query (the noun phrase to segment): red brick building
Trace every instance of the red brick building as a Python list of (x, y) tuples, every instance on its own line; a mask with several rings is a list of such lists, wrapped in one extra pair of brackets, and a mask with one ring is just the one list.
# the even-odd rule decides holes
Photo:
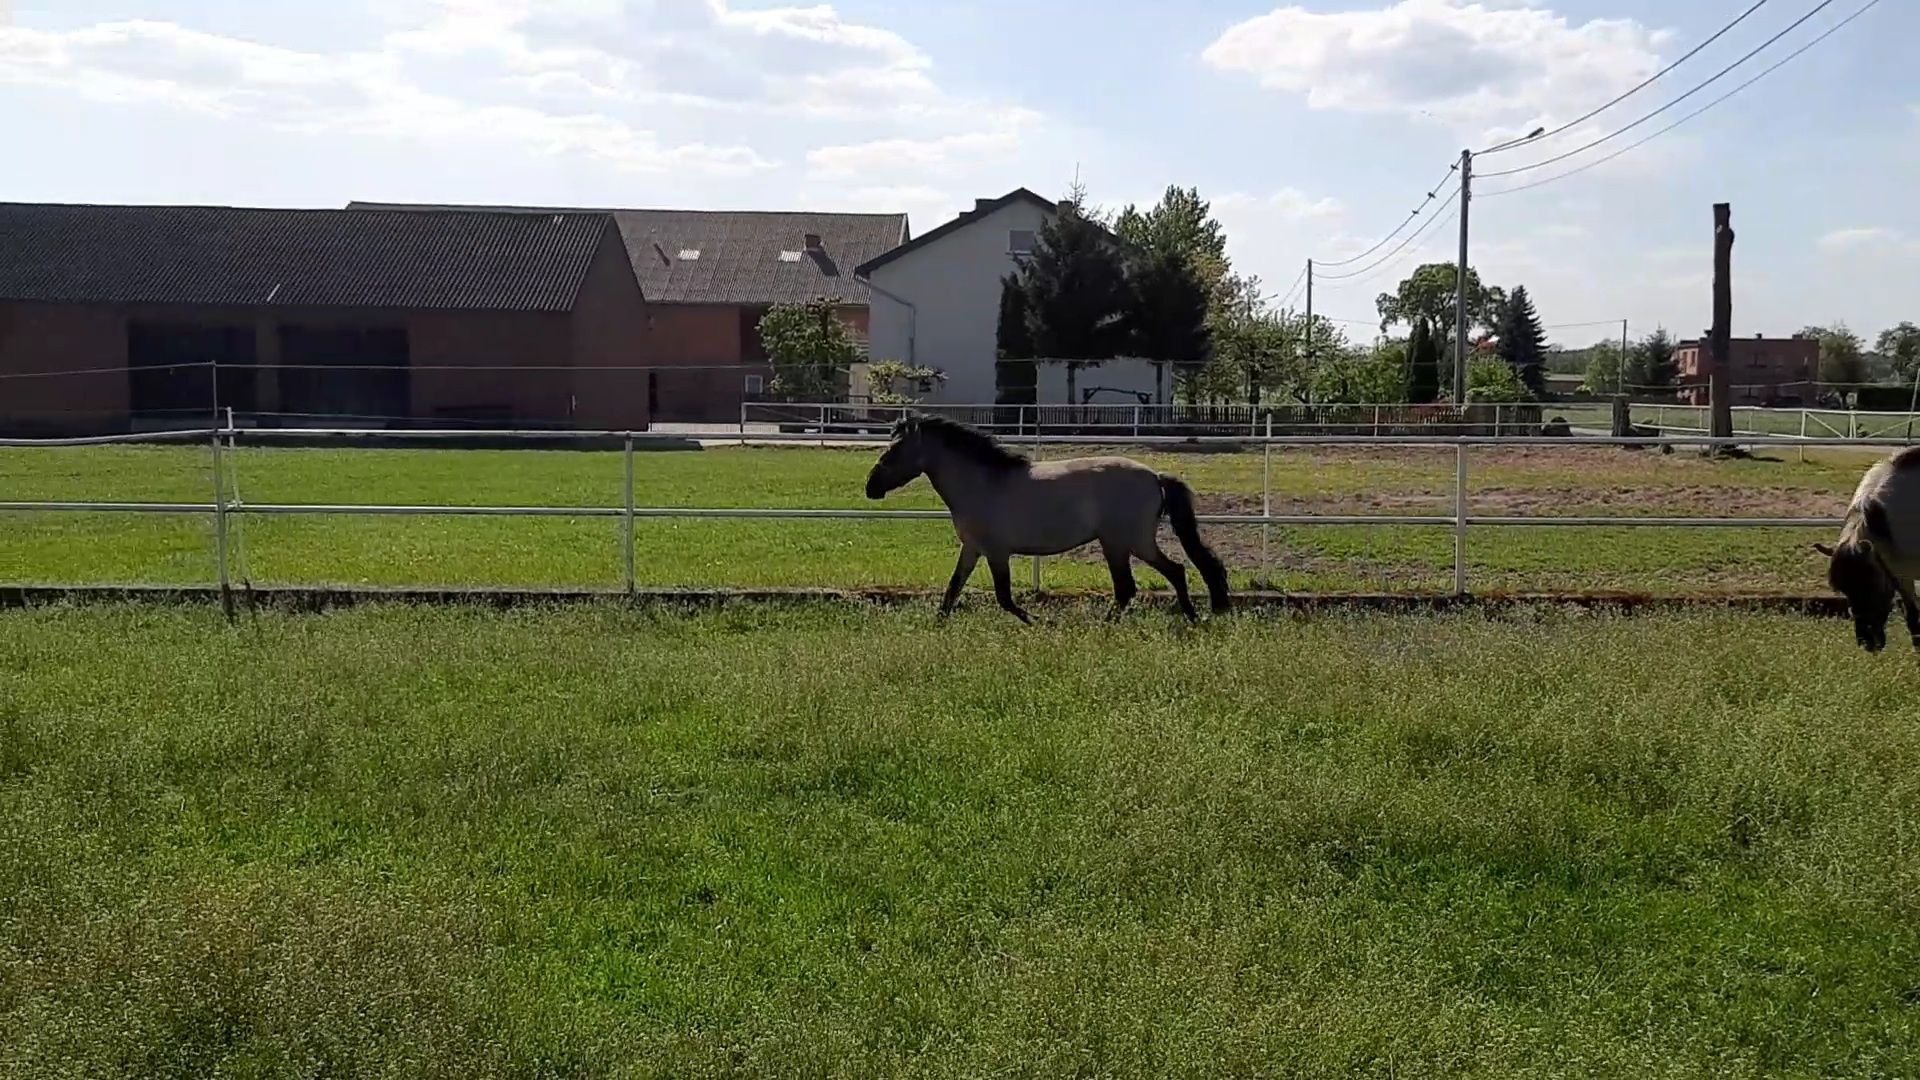
[[(1753, 338), (1732, 338), (1729, 345), (1730, 381), (1733, 405), (1766, 405), (1810, 400), (1818, 377), (1819, 347), (1816, 341), (1796, 338), (1772, 339), (1757, 336)], [(1709, 405), (1710, 396), (1707, 383), (1714, 369), (1711, 354), (1705, 339), (1681, 341), (1675, 348), (1674, 359), (1681, 400), (1693, 405)]]
[(738, 418), (741, 402), (760, 393), (770, 375), (756, 326), (771, 305), (827, 298), (838, 306), (843, 319), (863, 342), (868, 333), (868, 285), (854, 276), (854, 268), (909, 240), (907, 215), (757, 211), (695, 211), (644, 209), (578, 211), (525, 207), (458, 207), (354, 202), (352, 208), (446, 212), (450, 210), (536, 214), (594, 212), (612, 214), (623, 239), (651, 317), (651, 414), (660, 421), (721, 422)]
[(97, 433), (204, 424), (219, 408), (256, 424), (295, 425), (333, 422), (639, 428), (649, 422), (646, 374), (591, 370), (647, 360), (647, 308), (618, 228), (606, 213), (504, 214), (0, 204), (0, 433)]

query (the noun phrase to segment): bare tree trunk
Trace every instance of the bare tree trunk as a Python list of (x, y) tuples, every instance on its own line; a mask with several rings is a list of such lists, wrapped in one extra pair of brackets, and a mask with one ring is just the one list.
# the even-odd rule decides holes
[(1713, 206), (1715, 230), (1712, 323), (1709, 338), (1711, 365), (1709, 377), (1710, 403), (1710, 435), (1716, 438), (1732, 438), (1730, 341), (1732, 311), (1730, 269), (1732, 248), (1735, 236), (1730, 220), (1730, 204), (1720, 203)]

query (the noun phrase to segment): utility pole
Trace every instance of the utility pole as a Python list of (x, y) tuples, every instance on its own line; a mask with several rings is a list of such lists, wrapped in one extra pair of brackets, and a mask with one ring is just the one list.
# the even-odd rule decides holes
[(1628, 364), (1629, 339), (1628, 334), (1628, 319), (1622, 319), (1622, 325), (1621, 348), (1617, 365), (1617, 372), (1619, 387), (1618, 391), (1620, 396), (1624, 397), (1628, 396), (1628, 389), (1625, 380)]
[(1313, 260), (1308, 258), (1306, 269), (1306, 292), (1305, 301), (1306, 318), (1304, 335), (1305, 345), (1304, 361), (1309, 373), (1312, 369), (1313, 323), (1313, 287), (1314, 283)]
[[(1710, 435), (1714, 438), (1732, 438), (1730, 370), (1730, 340), (1732, 311), (1730, 274), (1731, 254), (1735, 236), (1730, 221), (1730, 203), (1718, 203), (1713, 206), (1714, 228), (1714, 252), (1712, 298), (1712, 326), (1708, 337), (1712, 366), (1709, 379), (1710, 403)], [(1715, 453), (1726, 452), (1724, 447)]]
[(1469, 210), (1471, 198), (1472, 152), (1463, 149), (1460, 162), (1459, 251), (1457, 278), (1454, 390), (1453, 397), (1456, 405), (1464, 405), (1466, 400), (1467, 378), (1467, 337), (1468, 329), (1467, 292), (1469, 249)]

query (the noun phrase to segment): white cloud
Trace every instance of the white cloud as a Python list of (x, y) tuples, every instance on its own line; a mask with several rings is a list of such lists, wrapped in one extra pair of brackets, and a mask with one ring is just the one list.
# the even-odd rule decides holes
[(644, 172), (679, 168), (734, 175), (766, 168), (771, 164), (749, 146), (663, 143), (653, 132), (602, 112), (551, 112), (533, 105), (483, 103), (425, 89), (409, 78), (394, 53), (370, 51), (331, 55), (255, 43), (158, 22), (132, 21), (95, 25), (68, 32), (0, 29), (0, 81), (53, 87), (95, 100), (128, 105), (162, 105), (292, 131), (391, 138), (427, 143), (499, 143), (543, 154), (580, 157), (624, 170)]
[(1284, 188), (1270, 196), (1267, 202), (1284, 217), (1295, 220), (1325, 219), (1340, 216), (1344, 211), (1344, 206), (1337, 198), (1327, 196), (1315, 199), (1295, 188)]
[(1303, 95), (1309, 107), (1430, 117), (1451, 125), (1523, 133), (1529, 125), (1565, 120), (1646, 78), (1658, 69), (1666, 34), (1629, 19), (1592, 20), (1577, 25), (1548, 9), (1506, 0), (1401, 0), (1384, 8), (1322, 13), (1295, 6), (1282, 7), (1227, 28), (1205, 51), (1202, 59), (1216, 70), (1251, 75), (1266, 87)]
[(817, 148), (807, 153), (807, 162), (815, 177), (830, 178), (901, 174), (924, 175), (1006, 158), (1018, 147), (1020, 123), (1016, 122), (1004, 128), (924, 139), (895, 138)]
[(1898, 230), (1883, 227), (1871, 226), (1842, 228), (1828, 232), (1818, 239), (1817, 244), (1824, 251), (1832, 253), (1871, 251), (1882, 252), (1903, 248), (1911, 249), (1914, 245)]
[[(930, 57), (893, 31), (849, 21), (828, 5), (737, 9), (719, 0), (402, 0), (382, 12), (389, 31), (362, 48), (329, 52), (243, 40), (165, 22), (130, 20), (56, 31), (0, 27), (0, 83), (33, 85), (119, 106), (186, 110), (281, 130), (485, 147), (568, 158), (624, 172), (737, 176), (781, 168), (775, 146), (796, 153), (812, 139), (827, 143), (819, 167), (838, 175), (881, 157), (921, 170), (1011, 149), (1038, 115), (1015, 105), (950, 95), (932, 79)], [(844, 138), (853, 129), (868, 137), (865, 148)]]

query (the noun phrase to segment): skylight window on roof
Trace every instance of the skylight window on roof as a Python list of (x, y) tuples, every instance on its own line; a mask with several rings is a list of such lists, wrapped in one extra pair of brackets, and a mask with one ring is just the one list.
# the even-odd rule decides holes
[(802, 257), (802, 252), (795, 250), (781, 250), (778, 256), (780, 262), (791, 263), (799, 262)]
[(683, 248), (678, 253), (678, 258), (682, 261), (697, 261), (701, 255), (701, 250), (697, 248)]

